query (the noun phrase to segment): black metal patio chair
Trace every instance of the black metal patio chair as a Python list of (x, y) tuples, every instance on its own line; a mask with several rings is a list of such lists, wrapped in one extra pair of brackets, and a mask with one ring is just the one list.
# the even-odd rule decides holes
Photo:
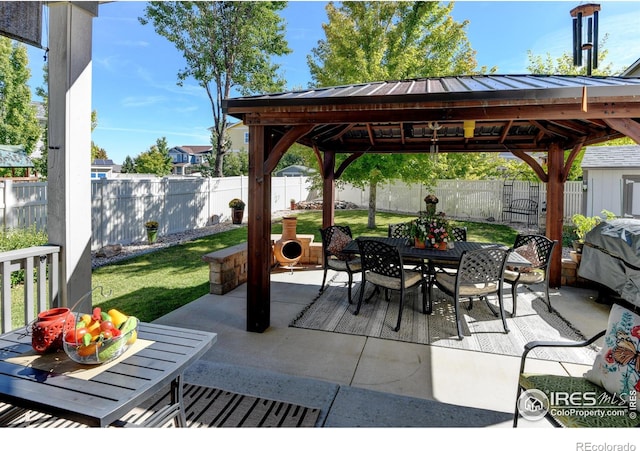
[(510, 284), (513, 303), (511, 317), (516, 316), (517, 298), (517, 286), (524, 285), (544, 284), (544, 300), (548, 307), (549, 312), (552, 311), (549, 294), (549, 269), (552, 253), (555, 246), (558, 242), (550, 239), (543, 235), (529, 234), (519, 234), (516, 238), (514, 245), (514, 251), (520, 254), (532, 263), (531, 267), (507, 267), (504, 279), (505, 283)]
[[(413, 237), (411, 231), (412, 221), (407, 222), (397, 223), (388, 225), (388, 238), (405, 238), (408, 240), (413, 241)], [(404, 257), (403, 262), (408, 265), (413, 266), (416, 270), (424, 268), (425, 264), (423, 260), (418, 258)]]
[(343, 248), (352, 240), (352, 233), (349, 226), (333, 225), (320, 230), (322, 239), (323, 257), (323, 280), (319, 291), (322, 293), (324, 289), (328, 270), (347, 272), (348, 276), (348, 300), (350, 304), (352, 303), (351, 292), (352, 292), (353, 274), (361, 272), (362, 268), (360, 258), (354, 255), (349, 255), (342, 253)]
[(367, 282), (375, 285), (375, 289), (365, 302), (367, 302), (379, 292), (379, 288), (384, 288), (386, 301), (390, 301), (390, 291), (399, 291), (399, 307), (397, 323), (393, 331), (399, 331), (401, 323), (402, 312), (406, 290), (415, 287), (422, 288), (422, 294), (423, 312), (426, 307), (427, 285), (423, 270), (404, 269), (404, 262), (402, 256), (397, 248), (388, 244), (375, 240), (356, 238), (362, 264), (362, 284), (358, 303), (354, 315), (358, 315), (364, 298), (364, 294)]
[[(440, 290), (453, 298), (457, 331), (459, 339), (463, 339), (460, 309), (460, 301), (465, 298), (470, 300), (466, 310), (471, 310), (474, 298), (484, 299), (488, 307), (495, 316), (501, 316), (505, 333), (509, 332), (505, 317), (503, 301), (503, 283), (505, 267), (507, 259), (512, 250), (499, 247), (492, 247), (464, 252), (458, 265), (456, 272), (437, 272), (433, 278), (433, 282), (429, 287), (429, 306), (428, 311), (432, 311), (433, 294), (432, 287), (434, 283)], [(495, 310), (487, 298), (491, 295), (497, 295), (499, 312)]]
[[(431, 259), (429, 263), (433, 275), (435, 271), (448, 269), (449, 270), (455, 270), (457, 267), (457, 263), (452, 263), (448, 261), (441, 260), (435, 259)], [(467, 241), (467, 227), (453, 227), (451, 235), (454, 242)]]

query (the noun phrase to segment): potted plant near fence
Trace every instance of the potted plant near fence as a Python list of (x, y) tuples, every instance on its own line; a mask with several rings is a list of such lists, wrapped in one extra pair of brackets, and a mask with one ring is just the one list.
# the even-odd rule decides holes
[[(586, 235), (589, 232), (601, 222), (604, 219), (600, 216), (587, 217), (581, 214), (576, 214), (572, 216), (572, 222), (576, 227), (575, 231), (577, 238), (572, 244), (574, 249), (577, 253), (581, 253)], [(605, 216), (605, 220), (615, 219), (617, 215), (607, 210), (602, 210), (601, 213)]]
[[(587, 217), (581, 214), (576, 214), (572, 216), (572, 221), (575, 226), (575, 234), (578, 238), (572, 242), (573, 250), (570, 254), (572, 259), (575, 263), (579, 264), (581, 260), (581, 256), (586, 236), (592, 229), (602, 222), (603, 218), (600, 216)], [(601, 213), (605, 216), (605, 220), (615, 219), (617, 215), (607, 210), (602, 210)]]
[(290, 201), (290, 208), (291, 210), (295, 210), (296, 208), (296, 203), (294, 198), (291, 198)]
[(155, 243), (157, 239), (158, 223), (157, 221), (148, 221), (145, 223), (145, 227), (147, 232), (147, 239), (149, 244), (151, 244)]
[(234, 198), (229, 202), (229, 206), (232, 211), (232, 224), (241, 224), (244, 213), (245, 206), (246, 206), (245, 202), (238, 198)]

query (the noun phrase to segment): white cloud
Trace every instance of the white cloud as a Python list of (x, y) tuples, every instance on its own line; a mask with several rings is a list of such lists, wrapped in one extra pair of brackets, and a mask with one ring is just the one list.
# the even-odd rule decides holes
[(167, 99), (163, 96), (144, 96), (136, 97), (131, 96), (123, 98), (121, 103), (123, 107), (143, 107), (158, 104), (163, 102)]
[(150, 46), (149, 42), (144, 40), (124, 40), (122, 41), (117, 41), (116, 44), (125, 47), (140, 47), (145, 48)]

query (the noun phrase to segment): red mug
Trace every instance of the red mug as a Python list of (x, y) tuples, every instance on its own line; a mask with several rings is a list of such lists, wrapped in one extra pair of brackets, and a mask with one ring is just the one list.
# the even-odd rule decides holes
[(75, 329), (75, 317), (69, 308), (55, 308), (38, 313), (38, 318), (34, 323), (32, 327), (32, 346), (35, 351), (42, 354), (55, 351), (63, 348), (63, 338), (67, 331)]

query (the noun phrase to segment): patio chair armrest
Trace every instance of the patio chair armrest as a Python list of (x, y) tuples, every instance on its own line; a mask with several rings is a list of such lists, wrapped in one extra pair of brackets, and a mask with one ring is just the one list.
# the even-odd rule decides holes
[(524, 372), (525, 365), (527, 356), (533, 349), (541, 347), (554, 347), (558, 348), (562, 347), (573, 348), (584, 347), (590, 345), (606, 334), (606, 330), (603, 330), (588, 339), (583, 341), (564, 342), (552, 341), (533, 341), (526, 344), (524, 348), (524, 351), (521, 357), (520, 374)]

